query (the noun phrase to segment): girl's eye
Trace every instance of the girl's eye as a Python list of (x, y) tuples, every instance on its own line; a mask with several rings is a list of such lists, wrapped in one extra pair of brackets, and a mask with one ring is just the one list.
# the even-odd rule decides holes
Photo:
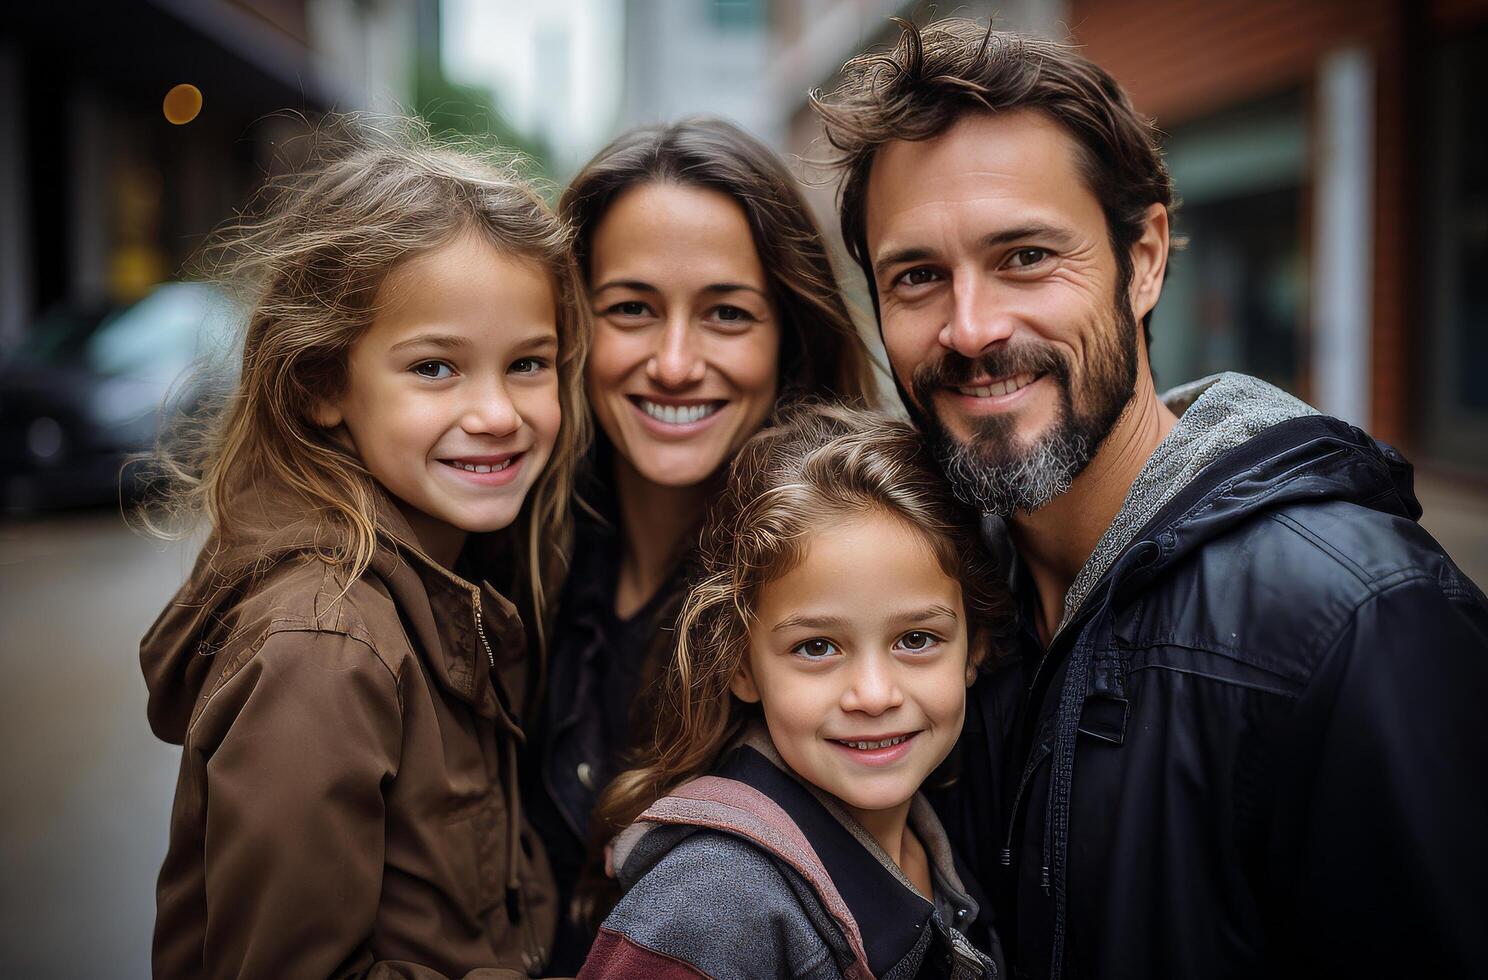
[(903, 649), (913, 652), (923, 652), (932, 648), (939, 642), (939, 638), (927, 632), (921, 631), (909, 631), (900, 638), (897, 645)]
[(797, 645), (790, 651), (810, 660), (820, 660), (834, 655), (838, 652), (836, 646), (829, 640), (822, 638), (813, 638)]
[(1015, 268), (1028, 268), (1038, 264), (1048, 257), (1051, 253), (1046, 249), (1033, 247), (1017, 249), (1009, 258), (1009, 265)]
[(521, 358), (514, 362), (509, 370), (516, 374), (536, 374), (547, 367), (548, 363), (545, 359), (536, 357)]
[(410, 370), (418, 376), (432, 380), (442, 380), (452, 376), (454, 370), (447, 363), (436, 360), (431, 360), (414, 365)]

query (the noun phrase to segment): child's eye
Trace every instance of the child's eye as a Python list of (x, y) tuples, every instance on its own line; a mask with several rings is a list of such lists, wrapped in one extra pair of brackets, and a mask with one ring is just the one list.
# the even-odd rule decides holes
[(442, 380), (453, 375), (453, 368), (443, 361), (429, 360), (412, 366), (410, 370), (418, 376), (432, 380)]
[(896, 645), (902, 649), (914, 652), (924, 652), (932, 648), (940, 642), (939, 638), (928, 632), (915, 630), (908, 632), (901, 637)]
[(546, 359), (535, 357), (521, 358), (514, 362), (509, 370), (515, 374), (536, 374), (549, 366)]
[(798, 644), (790, 652), (798, 654), (810, 660), (824, 659), (837, 654), (837, 647), (829, 640), (822, 638), (814, 638)]

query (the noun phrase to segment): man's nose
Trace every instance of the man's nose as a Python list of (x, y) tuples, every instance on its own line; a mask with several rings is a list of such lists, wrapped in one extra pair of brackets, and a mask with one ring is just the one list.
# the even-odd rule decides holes
[(699, 349), (699, 339), (694, 326), (685, 316), (677, 315), (668, 320), (646, 365), (647, 377), (658, 385), (668, 388), (682, 388), (702, 381), (706, 371), (706, 365)]
[(942, 329), (939, 340), (941, 345), (971, 359), (978, 357), (990, 347), (1011, 337), (1014, 331), (1016, 321), (995, 285), (985, 282), (978, 275), (957, 273), (952, 284), (953, 306), (949, 320)]

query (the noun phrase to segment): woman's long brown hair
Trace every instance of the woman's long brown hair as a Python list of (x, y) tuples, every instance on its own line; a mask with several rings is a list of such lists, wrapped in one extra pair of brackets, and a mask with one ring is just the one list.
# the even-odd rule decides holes
[[(517, 170), (513, 158), (432, 140), (419, 122), (345, 115), (324, 122), (315, 132), (310, 164), (267, 184), (244, 215), (217, 232), (203, 257), (212, 276), (246, 293), (247, 320), (237, 381), (218, 404), (171, 430), (155, 456), (158, 495), (143, 512), (148, 528), (178, 532), (204, 519), (209, 522), (223, 563), (211, 570), (225, 584), (250, 577), (255, 554), (232, 544), (262, 538), (294, 518), (325, 530), (323, 560), (343, 568), (348, 583), (364, 572), (374, 556), (378, 531), (376, 482), (355, 455), (314, 421), (317, 404), (345, 389), (348, 351), (375, 319), (378, 289), (396, 265), (474, 232), (502, 252), (535, 262), (552, 281), (558, 318), (561, 427), (549, 462), (505, 537), (514, 558), (513, 577), (529, 602), (538, 634), (566, 556), (573, 472), (587, 445), (588, 416), (582, 393), (582, 371), (590, 331), (567, 228)], [(256, 504), (269, 490), (277, 502), (271, 513)]]

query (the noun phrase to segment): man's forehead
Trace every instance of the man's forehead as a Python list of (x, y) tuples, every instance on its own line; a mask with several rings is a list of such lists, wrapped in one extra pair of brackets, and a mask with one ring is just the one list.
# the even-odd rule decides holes
[[(924, 141), (894, 141), (879, 148), (870, 171), (865, 200), (865, 227), (870, 245), (876, 249), (885, 230), (892, 233), (897, 226), (916, 223), (917, 212), (943, 210), (943, 205), (1006, 205), (1011, 210), (1036, 209), (1085, 213), (1095, 202), (1079, 166), (1079, 146), (1062, 126), (1043, 113), (1033, 110), (1015, 110), (1006, 112), (968, 114), (939, 136)], [(1026, 221), (1027, 214), (1009, 214), (1009, 220)]]

